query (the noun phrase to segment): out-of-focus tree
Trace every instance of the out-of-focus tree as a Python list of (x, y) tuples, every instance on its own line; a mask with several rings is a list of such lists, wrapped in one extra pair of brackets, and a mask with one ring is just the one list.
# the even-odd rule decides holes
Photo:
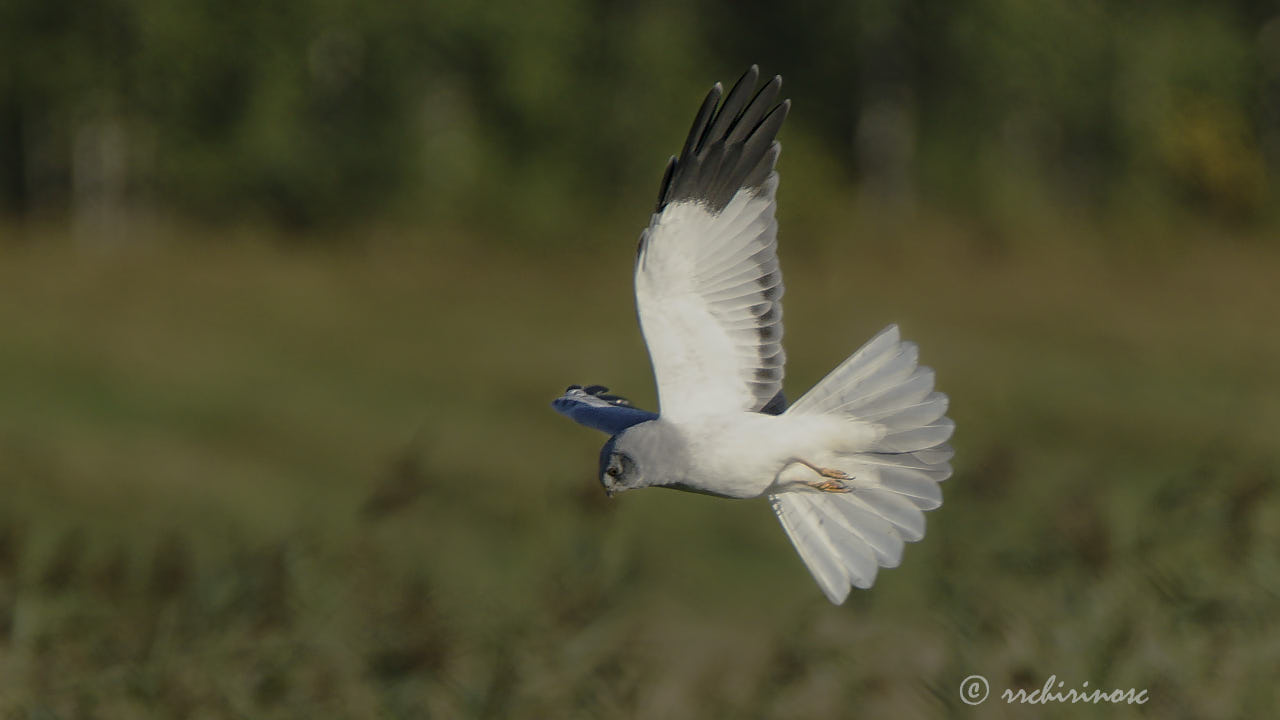
[(566, 199), (605, 214), (614, 198), (650, 186), (687, 122), (688, 108), (713, 78), (728, 80), (752, 61), (786, 76), (790, 95), (806, 102), (787, 130), (877, 199), (948, 204), (977, 214), (1048, 203), (1117, 213), (1137, 205), (1237, 222), (1275, 222), (1280, 148), (1280, 10), (1259, 2), (1133, 4), (1119, 0), (1016, 2), (1011, 0), (762, 2), (569, 0), (411, 3), (305, 0), (268, 3), (136, 0), (10, 0), (0, 7), (0, 214), (69, 216), (96, 226), (119, 224), (125, 209), (151, 209), (206, 220), (264, 220), (295, 227), (393, 216), (425, 224), (443, 219), (554, 231)]

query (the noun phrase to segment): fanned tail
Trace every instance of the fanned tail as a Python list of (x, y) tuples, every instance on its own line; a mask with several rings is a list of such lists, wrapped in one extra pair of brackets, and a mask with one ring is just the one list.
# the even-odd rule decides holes
[(870, 340), (788, 409), (787, 414), (822, 414), (842, 416), (878, 427), (879, 432), (869, 451), (836, 455), (835, 468), (854, 478), (853, 491), (840, 493), (814, 492), (802, 488), (769, 496), (772, 506), (794, 546), (830, 601), (841, 605), (852, 587), (870, 588), (880, 567), (895, 567), (900, 563), (904, 543), (920, 540), (926, 531), (923, 512), (940, 506), (942, 499), (938, 484), (950, 476), (952, 449), (947, 444), (955, 425), (945, 414), (949, 404), (946, 395), (935, 391), (933, 370), (919, 365), (917, 345), (901, 341), (897, 325), (891, 325)]

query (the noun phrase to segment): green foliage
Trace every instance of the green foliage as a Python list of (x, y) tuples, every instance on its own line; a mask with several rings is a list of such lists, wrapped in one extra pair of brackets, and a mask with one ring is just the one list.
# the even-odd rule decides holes
[[(1125, 229), (1042, 225), (1043, 252), (995, 254), (963, 223), (880, 213), (873, 222), (833, 220), (815, 232), (856, 242), (785, 245), (790, 393), (798, 394), (886, 321), (900, 321), (952, 397), (957, 467), (923, 542), (908, 547), (903, 563), (838, 609), (826, 603), (763, 502), (734, 502), (651, 489), (606, 501), (593, 476), (600, 437), (553, 414), (547, 403), (567, 383), (603, 381), (652, 408), (651, 381), (626, 282), (631, 243), (598, 243), (591, 252), (488, 250), (468, 238), (305, 251), (253, 236), (240, 243), (187, 242), (183, 231), (159, 246), (91, 256), (46, 236), (0, 249), (0, 480), (0, 717), (701, 717), (830, 718), (857, 711), (876, 717), (1010, 716), (1079, 717), (1079, 706), (1003, 707), (1001, 688), (1038, 688), (1052, 673), (1072, 686), (1148, 688), (1149, 705), (1089, 708), (1111, 717), (1262, 717), (1274, 707), (1280, 607), (1280, 454), (1280, 335), (1269, 331), (1279, 257), (1262, 243), (1226, 242), (1187, 227), (1157, 256), (1132, 247), (1101, 254), (1069, 239)], [(994, 694), (980, 710), (960, 704), (958, 683), (973, 672), (988, 676)]]
[[(1264, 717), (1276, 707), (1280, 577), (1279, 337), (1274, 327), (1280, 121), (1280, 17), (1264, 3), (768, 2), (480, 2), (12, 0), (0, 4), (0, 214), (0, 378), (0, 717), (841, 717), (977, 716), (957, 698), (960, 679), (981, 672), (999, 689), (1036, 687), (1052, 674), (1074, 685), (1149, 688), (1150, 706), (1096, 709), (1113, 717)], [(794, 396), (889, 320), (919, 342), (953, 401), (958, 467), (924, 542), (841, 609), (826, 604), (764, 505), (650, 491), (606, 502), (592, 478), (599, 438), (553, 415), (546, 403), (569, 382), (604, 382), (651, 408), (650, 370), (634, 324), (627, 269), (666, 155), (677, 150), (697, 98), (753, 61), (784, 76), (796, 109), (783, 136), (782, 254), (787, 275), (789, 390)], [(106, 253), (84, 251), (99, 235), (131, 240)], [(1077, 717), (1078, 707), (1041, 706), (1033, 716)]]
[(100, 202), (209, 220), (270, 221), (295, 228), (389, 218), (428, 225), (489, 223), (495, 232), (555, 237), (570, 200), (606, 216), (619, 199), (649, 196), (665, 154), (675, 151), (692, 106), (713, 79), (728, 81), (751, 61), (785, 76), (797, 109), (783, 140), (821, 148), (838, 173), (822, 192), (837, 199), (849, 183), (999, 219), (1033, 204), (1089, 208), (1102, 214), (1181, 213), (1240, 224), (1275, 224), (1280, 138), (1280, 66), (1272, 50), (1280, 19), (1254, 3), (1019, 2), (975, 0), (947, 3), (619, 3), (602, 0), (546, 0), (535, 11), (517, 2), (368, 3), (351, 0), (287, 0), (270, 4), (101, 0), (78, 3), (13, 0), (0, 9), (0, 209), (16, 215), (78, 215)]

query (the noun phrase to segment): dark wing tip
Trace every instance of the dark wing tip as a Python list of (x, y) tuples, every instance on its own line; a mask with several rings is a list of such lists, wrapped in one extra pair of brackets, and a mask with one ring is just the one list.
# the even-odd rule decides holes
[(781, 76), (775, 76), (756, 92), (760, 68), (753, 64), (725, 95), (720, 83), (715, 84), (699, 108), (680, 154), (669, 163), (661, 185), (656, 209), (659, 213), (669, 203), (691, 200), (705, 204), (714, 212), (722, 211), (740, 190), (746, 188), (759, 190), (771, 175), (777, 156), (776, 137), (789, 110), (790, 100), (776, 102), (781, 86)]
[(579, 385), (570, 385), (564, 394), (552, 401), (552, 407), (558, 412), (572, 419), (578, 423), (614, 435), (633, 425), (657, 418), (657, 414), (634, 407), (627, 399), (608, 393), (608, 388), (600, 385), (583, 386)]

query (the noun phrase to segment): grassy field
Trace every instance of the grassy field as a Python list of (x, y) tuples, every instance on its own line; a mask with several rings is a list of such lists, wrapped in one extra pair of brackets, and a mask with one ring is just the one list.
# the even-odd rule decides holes
[[(898, 321), (952, 398), (957, 468), (924, 541), (841, 608), (827, 604), (765, 505), (652, 490), (606, 501), (593, 475), (601, 437), (556, 416), (547, 405), (568, 383), (601, 382), (651, 408), (655, 394), (630, 299), (631, 229), (553, 249), (465, 242), (456, 236), (372, 239), (357, 249), (302, 250), (259, 243), (153, 241), (116, 251), (75, 250), (57, 236), (0, 246), (0, 718), (549, 718), (1120, 717), (1209, 718), (1266, 717), (1280, 704), (1274, 668), (1280, 667), (1280, 251), (1260, 241), (1192, 229), (1145, 243), (1120, 228), (1042, 227), (1021, 243), (925, 217), (872, 221), (855, 213), (820, 228), (831, 244), (806, 240), (819, 229), (784, 224), (789, 392), (795, 398), (884, 324)], [(1148, 689), (1142, 706), (1006, 705), (1003, 688), (1040, 688), (1052, 674), (1069, 687)], [(958, 684), (971, 673), (989, 678), (992, 696), (978, 708), (961, 703)]]

